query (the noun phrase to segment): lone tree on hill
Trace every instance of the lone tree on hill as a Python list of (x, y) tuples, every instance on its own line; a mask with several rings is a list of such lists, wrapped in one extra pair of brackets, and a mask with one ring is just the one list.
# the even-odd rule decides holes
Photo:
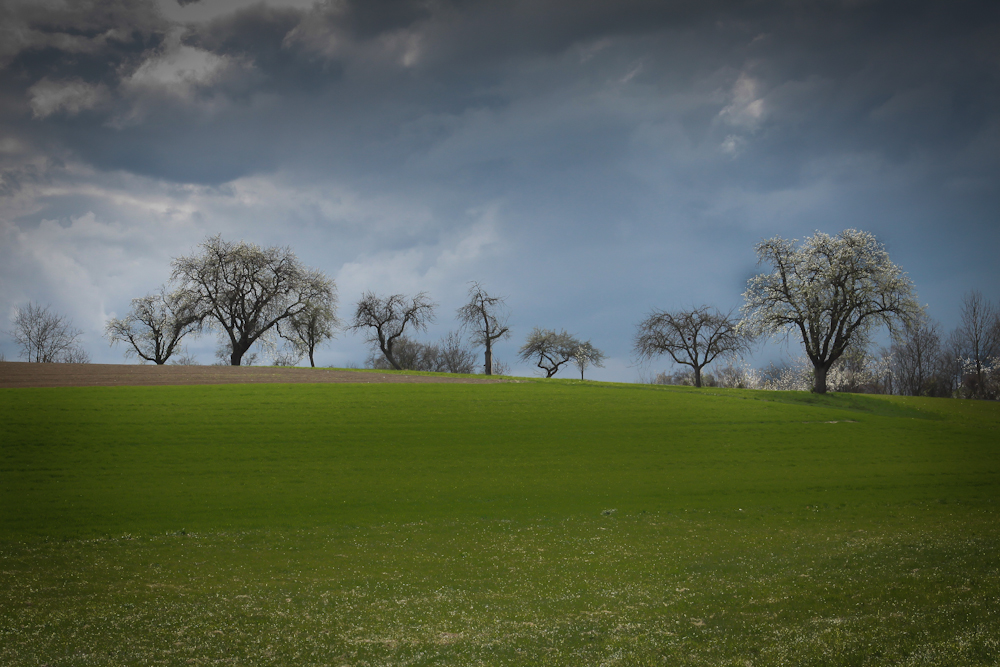
[(179, 281), (180, 289), (212, 328), (219, 330), (229, 339), (231, 365), (239, 366), (245, 353), (262, 336), (284, 320), (299, 316), (311, 307), (333, 306), (335, 283), (321, 272), (303, 266), (290, 248), (272, 247), (264, 248), (255, 244), (226, 242), (217, 234), (203, 242), (198, 253), (172, 260), (172, 279)]
[(10, 334), (21, 347), (21, 354), (28, 362), (49, 363), (55, 362), (78, 363), (89, 363), (89, 355), (79, 346), (78, 341), (83, 332), (74, 326), (68, 317), (53, 312), (47, 307), (30, 302), (24, 307), (15, 307)]
[(493, 368), (492, 345), (497, 340), (510, 338), (510, 330), (507, 324), (509, 313), (504, 297), (490, 296), (478, 282), (471, 282), (469, 290), (470, 301), (458, 310), (458, 318), (461, 323), (461, 330), (468, 330), (473, 343), (485, 345), (485, 360), (484, 369), (486, 375), (492, 375)]
[(105, 326), (105, 337), (109, 339), (111, 345), (125, 343), (129, 346), (125, 351), (125, 357), (135, 356), (158, 365), (165, 364), (177, 349), (181, 341), (186, 335), (198, 331), (202, 325), (202, 316), (197, 310), (195, 301), (182, 291), (166, 292), (162, 287), (158, 292), (132, 300), (129, 312), (123, 318), (111, 318)]
[(796, 248), (795, 242), (777, 237), (757, 243), (758, 264), (769, 263), (773, 268), (772, 272), (756, 276), (748, 281), (740, 330), (751, 335), (788, 335), (795, 331), (801, 337), (805, 351), (814, 368), (814, 391), (821, 394), (827, 392), (827, 372), (856, 338), (867, 338), (873, 329), (885, 324), (894, 335), (904, 325), (914, 320), (922, 311), (916, 300), (913, 284), (900, 268), (889, 260), (888, 253), (871, 233), (849, 229), (834, 237), (818, 232)]
[(299, 354), (308, 356), (311, 367), (315, 367), (314, 354), (316, 347), (335, 337), (337, 329), (342, 325), (336, 314), (337, 300), (335, 288), (331, 290), (331, 298), (324, 303), (315, 304), (309, 303), (304, 310), (278, 324), (278, 331), (279, 335), (289, 341)]
[(592, 366), (603, 368), (603, 362), (606, 357), (602, 351), (594, 347), (589, 340), (580, 344), (573, 353), (573, 362), (579, 368), (581, 375), (581, 380), (584, 380), (584, 372), (587, 367)]
[(750, 344), (750, 339), (737, 330), (737, 322), (731, 313), (722, 313), (707, 306), (702, 306), (691, 310), (670, 312), (666, 311), (653, 311), (637, 328), (633, 348), (639, 358), (645, 360), (667, 353), (675, 363), (688, 366), (693, 370), (695, 387), (702, 387), (702, 369), (720, 356), (747, 350)]
[(372, 292), (365, 292), (356, 306), (355, 314), (349, 330), (364, 332), (366, 342), (372, 345), (377, 345), (394, 369), (403, 370), (393, 355), (393, 347), (403, 334), (408, 325), (413, 329), (426, 331), (428, 323), (434, 322), (434, 310), (437, 306), (422, 291), (410, 299), (400, 293), (384, 297), (378, 296)]
[(573, 360), (574, 354), (583, 343), (564, 330), (560, 332), (535, 327), (529, 335), (525, 343), (520, 349), (518, 355), (521, 360), (529, 362), (537, 358), (536, 365), (546, 373), (546, 378), (550, 378), (557, 373), (561, 366)]

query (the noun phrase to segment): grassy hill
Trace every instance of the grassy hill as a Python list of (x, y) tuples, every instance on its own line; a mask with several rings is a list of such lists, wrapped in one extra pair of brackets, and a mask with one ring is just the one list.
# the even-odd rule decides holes
[(0, 390), (0, 664), (142, 664), (149, 661), (262, 664), (993, 664), (1000, 658), (1000, 568), (994, 555), (1000, 545), (1000, 405), (977, 402), (546, 381), (487, 385), (250, 385)]

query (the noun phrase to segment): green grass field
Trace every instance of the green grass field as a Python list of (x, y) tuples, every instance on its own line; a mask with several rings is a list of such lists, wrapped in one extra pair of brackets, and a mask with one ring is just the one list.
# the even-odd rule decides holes
[(1000, 665), (1000, 405), (983, 402), (619, 385), (562, 381), (485, 385), (255, 385), (0, 390), (0, 664), (631, 665)]

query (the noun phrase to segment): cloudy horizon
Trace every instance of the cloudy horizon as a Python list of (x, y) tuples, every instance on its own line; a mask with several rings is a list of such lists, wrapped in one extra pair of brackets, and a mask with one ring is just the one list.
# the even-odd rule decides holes
[[(624, 2), (391, 0), (376, 1), (98, 0), (79, 2), (0, 0), (0, 310), (6, 323), (15, 307), (34, 300), (72, 317), (94, 362), (124, 363), (123, 351), (100, 337), (105, 322), (169, 279), (171, 258), (193, 252), (208, 236), (291, 247), (302, 261), (336, 279), (344, 318), (363, 291), (428, 295), (439, 304), (437, 323), (422, 340), (434, 340), (457, 327), (454, 316), (472, 280), (509, 299), (513, 338), (497, 346), (497, 356), (525, 375), (533, 369), (514, 362), (517, 349), (534, 326), (568, 330), (608, 353), (607, 368), (588, 371), (588, 378), (634, 382), (642, 371), (630, 357), (634, 326), (652, 310), (707, 304), (726, 310), (740, 306), (747, 279), (757, 271), (754, 243), (775, 236), (794, 238), (855, 228), (873, 232), (914, 282), (921, 302), (948, 332), (956, 325), (962, 296), (974, 288), (998, 303), (1000, 269), (1000, 4), (838, 0), (810, 2)], [(319, 366), (361, 363), (368, 352), (360, 336), (343, 333), (316, 355)], [(187, 344), (201, 363), (213, 363), (214, 336)], [(0, 350), (9, 361), (19, 356), (10, 335), (2, 334)]]

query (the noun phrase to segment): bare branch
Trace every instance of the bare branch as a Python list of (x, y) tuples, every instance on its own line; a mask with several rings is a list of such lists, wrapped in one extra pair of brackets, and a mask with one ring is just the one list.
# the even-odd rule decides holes
[(479, 282), (471, 282), (469, 289), (469, 302), (458, 309), (457, 313), (461, 326), (460, 331), (468, 331), (472, 342), (485, 347), (485, 360), (484, 367), (486, 375), (492, 375), (493, 368), (492, 355), (492, 345), (497, 340), (510, 338), (510, 328), (506, 325), (510, 315), (504, 297), (490, 296)]
[(557, 373), (561, 366), (569, 362), (574, 358), (574, 354), (583, 343), (564, 330), (560, 332), (535, 327), (519, 351), (518, 356), (521, 360), (528, 362), (535, 360), (537, 367), (546, 373), (546, 378), (550, 378)]
[(311, 366), (315, 367), (314, 353), (316, 348), (326, 342), (335, 338), (337, 330), (343, 325), (337, 316), (337, 296), (335, 286), (331, 286), (329, 298), (324, 301), (307, 303), (306, 308), (283, 322), (278, 323), (278, 333), (292, 344), (299, 353), (308, 356)]
[(377, 345), (394, 369), (402, 370), (401, 366), (394, 358), (393, 349), (396, 342), (403, 334), (408, 325), (411, 329), (426, 331), (428, 324), (434, 322), (434, 311), (438, 304), (431, 302), (425, 292), (420, 292), (411, 299), (399, 293), (382, 298), (372, 292), (365, 292), (356, 306), (355, 315), (348, 329), (363, 333), (367, 342), (372, 345)]
[(172, 279), (180, 280), (181, 288), (196, 304), (196, 308), (210, 326), (221, 331), (228, 337), (231, 350), (230, 363), (239, 366), (243, 356), (256, 341), (282, 321), (299, 315), (309, 308), (333, 302), (335, 285), (323, 273), (305, 268), (289, 248), (272, 247), (264, 248), (254, 244), (226, 242), (218, 234), (201, 244), (199, 253), (173, 260)]
[(639, 359), (646, 360), (666, 354), (677, 364), (689, 366), (693, 369), (696, 387), (702, 387), (702, 369), (721, 355), (733, 354), (748, 351), (751, 339), (737, 329), (737, 322), (732, 312), (722, 313), (705, 305), (686, 311), (653, 311), (637, 328), (633, 348)]
[(184, 337), (201, 329), (203, 315), (197, 311), (196, 300), (182, 290), (169, 293), (161, 287), (159, 292), (132, 300), (129, 312), (122, 318), (111, 318), (105, 326), (105, 336), (111, 344), (126, 343), (125, 357), (136, 357), (162, 365), (171, 357)]
[(985, 398), (987, 384), (985, 380), (987, 367), (1000, 356), (1000, 312), (976, 290), (964, 295), (960, 323), (952, 335), (951, 341), (956, 355), (966, 362), (968, 369), (967, 378), (963, 378), (963, 392), (974, 398)]
[(27, 306), (15, 308), (10, 334), (21, 347), (21, 356), (30, 362), (50, 363), (55, 362), (85, 363), (89, 361), (87, 354), (78, 344), (78, 339), (84, 333), (74, 326), (68, 317), (52, 312), (48, 307), (29, 302)]

